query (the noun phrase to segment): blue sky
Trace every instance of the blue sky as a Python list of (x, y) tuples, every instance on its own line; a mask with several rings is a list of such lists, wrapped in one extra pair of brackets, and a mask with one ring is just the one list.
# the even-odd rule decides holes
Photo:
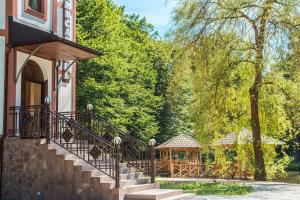
[(164, 35), (170, 27), (170, 20), (172, 9), (175, 5), (174, 1), (170, 0), (169, 1), (163, 0), (113, 0), (116, 4), (121, 6), (125, 6), (125, 11), (129, 14), (134, 14), (132, 13), (138, 14), (142, 17), (146, 17), (147, 21), (154, 25), (155, 29), (159, 32), (161, 36), (165, 36)]

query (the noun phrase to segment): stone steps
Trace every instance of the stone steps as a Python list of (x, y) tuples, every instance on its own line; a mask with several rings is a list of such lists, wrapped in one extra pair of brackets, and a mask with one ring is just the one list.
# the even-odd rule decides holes
[[(113, 189), (115, 185), (115, 181), (105, 173), (109, 173), (110, 171), (104, 160), (90, 160), (93, 164), (97, 163), (97, 167), (104, 167), (100, 170), (95, 167), (71, 152), (61, 147), (58, 144), (52, 143), (48, 145), (48, 149), (55, 152), (57, 156), (61, 156), (67, 161), (72, 162), (74, 166), (78, 168), (87, 175), (89, 175), (94, 181), (98, 181), (99, 183), (103, 184), (105, 188)], [(145, 184), (150, 183), (150, 178), (144, 177), (143, 173), (138, 171), (132, 167), (127, 167), (127, 165), (121, 162), (120, 167), (120, 187), (126, 187), (134, 185)], [(112, 165), (115, 162), (111, 161)], [(107, 169), (104, 168), (107, 167)]]
[[(140, 185), (144, 184), (148, 184), (150, 183), (150, 179), (148, 178), (141, 178), (137, 179), (130, 179), (132, 180), (125, 179), (120, 181), (120, 188), (124, 188), (126, 187)], [(110, 189), (113, 189), (115, 185), (115, 181), (108, 181), (110, 182), (105, 182), (105, 184), (108, 184)], [(102, 181), (101, 183), (103, 183)]]
[(131, 193), (143, 191), (148, 190), (154, 189), (158, 189), (159, 188), (159, 184), (157, 183), (152, 183), (148, 184), (145, 184), (141, 185), (129, 186), (121, 188), (126, 192), (124, 193)]
[(128, 200), (160, 200), (169, 198), (178, 196), (183, 194), (183, 190), (178, 190), (160, 189), (153, 189), (149, 190), (141, 191), (138, 192), (128, 193), (125, 195), (125, 199)]
[[(150, 183), (150, 177), (144, 177), (143, 173), (139, 171), (133, 167), (129, 167), (126, 163), (120, 163), (120, 188), (115, 188), (115, 180), (106, 174), (107, 172), (109, 175), (109, 170), (105, 168), (105, 159), (101, 159), (91, 160), (91, 162), (96, 163), (97, 167), (104, 168), (100, 170), (95, 167), (84, 160), (79, 157), (84, 156), (85, 155), (76, 155), (72, 153), (72, 148), (70, 152), (57, 144), (53, 143), (48, 145), (48, 150), (53, 152), (57, 156), (64, 160), (65, 162), (69, 162), (79, 172), (81, 179), (90, 182), (93, 186), (96, 191), (99, 191), (99, 195), (103, 195), (106, 196), (100, 199), (115, 200), (121, 200), (125, 199), (130, 200), (157, 200), (161, 199), (166, 200), (185, 199), (183, 198), (191, 195), (189, 194), (183, 194), (182, 190), (165, 190), (159, 189), (159, 183)], [(113, 158), (109, 161), (114, 166)], [(101, 193), (104, 189), (105, 194)], [(109, 154), (104, 156), (110, 156)]]
[(174, 196), (175, 197), (170, 197), (163, 200), (185, 200), (185, 199), (190, 197), (197, 196), (195, 194), (191, 193), (183, 193), (185, 194)]

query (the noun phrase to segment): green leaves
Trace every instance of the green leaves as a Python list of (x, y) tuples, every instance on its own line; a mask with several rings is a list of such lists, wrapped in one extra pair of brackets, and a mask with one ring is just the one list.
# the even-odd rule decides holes
[[(181, 55), (177, 58), (179, 65), (171, 79), (168, 91), (175, 91), (170, 96), (171, 106), (186, 107), (191, 115), (180, 114), (187, 122), (191, 121), (194, 134), (202, 144), (207, 145), (221, 137), (233, 131), (238, 132), (244, 127), (250, 128), (253, 121), (253, 127), (260, 127), (261, 131), (257, 131), (257, 135), (265, 134), (280, 140), (300, 142), (294, 138), (299, 130), (299, 84), (299, 57), (299, 19), (300, 13), (299, 5), (294, 0), (281, 2), (275, 1), (241, 0), (225, 0), (221, 1), (201, 0), (181, 0), (174, 12), (173, 20), (174, 24), (173, 31), (174, 45), (181, 50)], [(264, 154), (264, 158), (257, 156), (255, 162), (260, 163), (266, 162), (268, 177), (271, 178), (282, 170), (289, 160), (284, 154), (286, 147), (282, 148), (276, 161), (276, 152), (274, 147), (264, 147), (264, 152), (260, 151), (258, 144), (254, 144), (255, 155)], [(260, 113), (251, 116), (249, 88), (257, 88), (259, 96), (252, 95), (260, 108), (252, 107), (254, 113)], [(226, 172), (226, 164), (233, 164), (224, 154), (224, 148), (214, 152)], [(183, 96), (179, 91), (188, 85), (191, 90), (189, 96), (192, 101), (182, 103), (178, 99)], [(181, 73), (188, 69), (192, 71), (187, 78)], [(251, 165), (255, 170), (264, 171), (255, 167), (254, 161)]]
[(163, 100), (160, 93), (157, 92), (158, 76), (157, 70), (164, 67), (165, 61), (161, 54), (165, 53), (164, 43), (156, 40), (152, 25), (148, 23), (145, 19), (135, 15), (125, 15), (123, 8), (117, 7), (111, 0), (83, 0), (78, 3), (77, 28), (77, 41), (89, 47), (104, 51), (104, 56), (93, 60), (79, 62), (77, 66), (77, 105), (78, 109), (84, 109), (88, 103), (93, 103), (97, 113), (105, 117), (116, 126), (144, 140), (154, 136), (159, 131), (157, 118), (163, 104)]

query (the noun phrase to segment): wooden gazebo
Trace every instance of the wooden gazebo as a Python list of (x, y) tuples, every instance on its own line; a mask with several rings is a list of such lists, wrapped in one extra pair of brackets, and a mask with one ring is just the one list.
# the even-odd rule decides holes
[(194, 139), (187, 135), (181, 134), (174, 137), (156, 147), (156, 148), (160, 153), (159, 160), (156, 165), (158, 174), (167, 174), (171, 177), (198, 177), (202, 174), (201, 153), (200, 149), (201, 147), (199, 143)]
[[(237, 147), (243, 148), (245, 150), (248, 162), (250, 160), (250, 156), (251, 152), (250, 153), (250, 148), (253, 144), (253, 138), (252, 133), (249, 129), (243, 128), (242, 129), (239, 133), (234, 132), (230, 133), (224, 137), (219, 139), (216, 143), (211, 144), (211, 147), (216, 148), (220, 148), (231, 149), (233, 150)], [(261, 136), (262, 144), (269, 145), (283, 145), (284, 143), (273, 138), (262, 134)], [(241, 165), (241, 158), (238, 152), (237, 153), (237, 163), (234, 164), (236, 169), (238, 178), (240, 179), (242, 178)], [(243, 175), (246, 179), (247, 178), (249, 174), (247, 169)]]

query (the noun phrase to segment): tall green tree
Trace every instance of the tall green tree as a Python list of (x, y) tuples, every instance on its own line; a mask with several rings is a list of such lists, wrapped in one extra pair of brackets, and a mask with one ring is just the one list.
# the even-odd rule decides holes
[(261, 118), (259, 110), (262, 88), (266, 76), (273, 66), (270, 61), (279, 53), (277, 49), (281, 47), (286, 48), (286, 44), (288, 44), (294, 31), (298, 29), (300, 24), (299, 18), (300, 14), (299, 3), (297, 0), (284, 0), (280, 1), (272, 0), (203, 0), (181, 0), (175, 12), (174, 20), (175, 22), (175, 37), (182, 42), (184, 46), (200, 46), (202, 37), (211, 35), (216, 38), (221, 39), (224, 33), (229, 33), (233, 32), (242, 39), (236, 44), (235, 51), (240, 53), (240, 60), (235, 64), (245, 63), (249, 63), (249, 70), (253, 71), (252, 83), (249, 89), (251, 117), (251, 124), (253, 135), (253, 146), (256, 166), (255, 167), (255, 180), (266, 180), (266, 173), (261, 140)]
[[(164, 48), (164, 43), (160, 42), (156, 33), (151, 25), (145, 19), (135, 15), (125, 15), (123, 7), (118, 7), (110, 0), (83, 0), (78, 2), (77, 9), (77, 41), (89, 47), (105, 52), (103, 57), (91, 60), (79, 62), (77, 66), (77, 101), (78, 109), (84, 109), (88, 103), (92, 103), (97, 113), (103, 116), (114, 125), (141, 139), (146, 140), (152, 137), (159, 131), (158, 114), (162, 108), (163, 100), (162, 95), (157, 92), (159, 69), (164, 67), (164, 56), (160, 54), (164, 51), (156, 51)], [(158, 58), (162, 59), (158, 63)]]

